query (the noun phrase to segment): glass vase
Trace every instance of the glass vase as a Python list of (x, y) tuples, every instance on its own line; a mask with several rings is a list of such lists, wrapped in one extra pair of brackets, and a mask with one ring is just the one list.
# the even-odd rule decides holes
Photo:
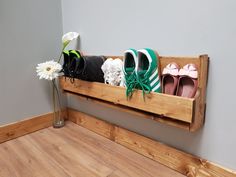
[(57, 82), (56, 83), (56, 79), (53, 79), (52, 82), (52, 90), (53, 112), (53, 127), (56, 128), (60, 128), (64, 126), (65, 124), (65, 122), (64, 118), (62, 114), (62, 107), (60, 97), (60, 95)]

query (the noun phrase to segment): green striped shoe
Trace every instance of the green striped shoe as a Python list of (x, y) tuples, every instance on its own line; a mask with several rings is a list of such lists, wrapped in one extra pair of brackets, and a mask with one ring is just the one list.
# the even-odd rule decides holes
[(135, 70), (137, 63), (137, 51), (134, 49), (129, 49), (124, 52), (124, 56), (123, 69), (125, 80), (126, 91), (126, 95), (127, 99), (131, 98), (132, 95), (137, 83), (136, 74)]
[(146, 48), (144, 49), (138, 50), (137, 64), (135, 69), (137, 77), (138, 88), (143, 90), (143, 97), (145, 93), (150, 93), (151, 91), (160, 93), (161, 91), (161, 85), (158, 68), (159, 68), (159, 60), (157, 55), (155, 51), (151, 49)]

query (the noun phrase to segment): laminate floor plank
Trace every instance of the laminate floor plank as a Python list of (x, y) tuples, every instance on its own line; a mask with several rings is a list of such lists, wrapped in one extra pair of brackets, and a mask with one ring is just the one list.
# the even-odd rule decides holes
[(112, 141), (75, 124), (71, 122), (67, 122), (66, 126), (60, 129), (55, 129), (50, 127), (0, 144), (0, 177), (80, 177), (183, 177), (183, 175), (164, 166), (154, 161), (136, 153)]

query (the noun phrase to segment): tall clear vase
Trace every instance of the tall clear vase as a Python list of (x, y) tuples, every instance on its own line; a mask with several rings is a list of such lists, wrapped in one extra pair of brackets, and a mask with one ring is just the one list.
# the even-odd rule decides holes
[(62, 107), (61, 103), (59, 90), (57, 84), (56, 79), (53, 79), (52, 82), (52, 91), (53, 107), (53, 127), (56, 128), (60, 128), (64, 126), (65, 125), (65, 121), (63, 116), (62, 113)]

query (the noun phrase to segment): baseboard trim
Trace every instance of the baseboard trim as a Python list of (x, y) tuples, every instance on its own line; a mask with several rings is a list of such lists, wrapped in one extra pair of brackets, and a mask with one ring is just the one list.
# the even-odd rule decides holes
[(236, 177), (236, 172), (220, 166), (216, 164), (176, 149), (156, 141), (125, 129), (113, 124), (99, 119), (95, 117), (78, 111), (73, 109), (68, 108), (68, 119), (73, 122), (105, 137), (136, 152), (145, 156), (164, 165), (185, 175), (188, 177)]
[[(25, 119), (18, 122), (16, 122), (9, 124), (0, 126), (0, 143), (11, 140), (24, 135), (37, 131), (41, 129), (47, 128), (51, 126), (52, 126), (53, 117), (53, 113), (48, 113), (46, 114), (30, 118)], [(65, 116), (63, 117), (68, 117), (67, 114), (67, 109), (66, 109), (61, 113)]]

